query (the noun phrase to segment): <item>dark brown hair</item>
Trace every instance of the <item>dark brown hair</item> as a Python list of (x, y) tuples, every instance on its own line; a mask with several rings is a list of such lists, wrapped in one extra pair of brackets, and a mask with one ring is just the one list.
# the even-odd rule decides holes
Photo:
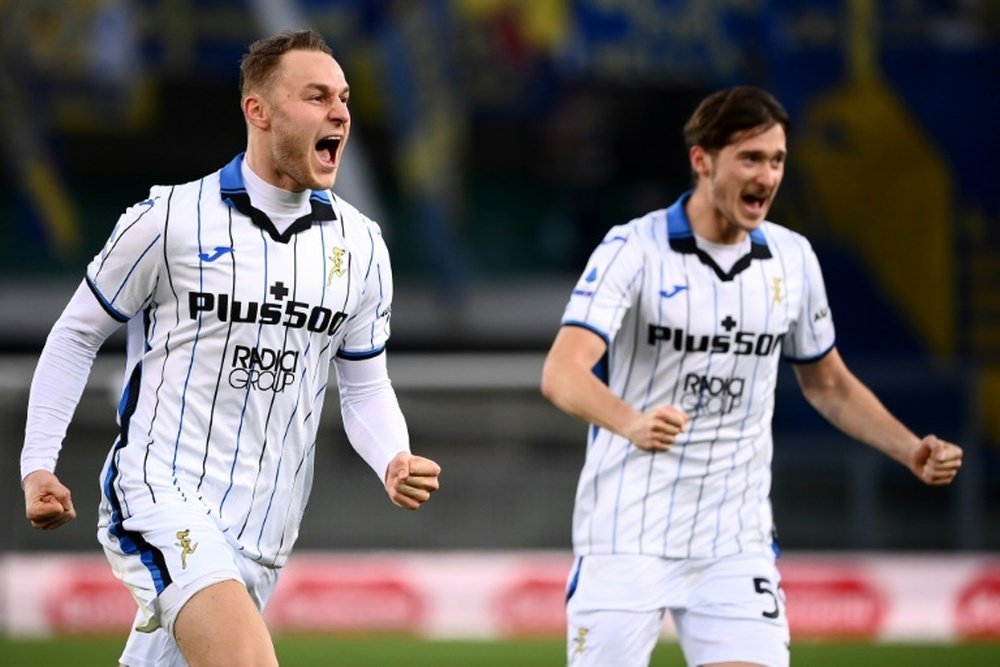
[(755, 129), (765, 131), (776, 124), (781, 124), (788, 135), (790, 123), (787, 112), (780, 102), (769, 93), (759, 88), (751, 86), (736, 86), (716, 92), (703, 99), (684, 126), (683, 131), (685, 142), (689, 149), (696, 145), (710, 152), (718, 151), (733, 142), (737, 135)]
[(256, 41), (251, 44), (248, 51), (242, 58), (240, 64), (240, 87), (241, 97), (244, 97), (251, 91), (265, 85), (275, 70), (282, 55), (292, 50), (320, 51), (332, 56), (332, 52), (321, 35), (311, 30), (300, 30), (298, 31), (283, 31), (271, 37)]

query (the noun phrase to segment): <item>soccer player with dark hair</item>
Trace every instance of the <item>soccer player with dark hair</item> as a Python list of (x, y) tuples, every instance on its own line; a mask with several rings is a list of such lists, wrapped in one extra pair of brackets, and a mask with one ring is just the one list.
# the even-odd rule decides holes
[(388, 253), (378, 225), (331, 192), (350, 131), (349, 88), (342, 69), (321, 37), (312, 31), (287, 32), (253, 43), (241, 63), (241, 101), (247, 129), (247, 149), (219, 170), (187, 184), (152, 187), (148, 198), (125, 211), (48, 337), (32, 381), (21, 467), (27, 517), (35, 528), (55, 529), (76, 517), (70, 494), (54, 474), (58, 452), (101, 343), (122, 324), (127, 324), (127, 361), (118, 413), (120, 432), (104, 462), (98, 536), (113, 569), (140, 606), (120, 663), (132, 667), (179, 665), (276, 666), (275, 652), (261, 613), (295, 542), (312, 482), (317, 431), (332, 364), (335, 370), (344, 427), (352, 445), (375, 472), (394, 504), (410, 510), (419, 508), (438, 487), (439, 465), (411, 453), (406, 424), (387, 374), (385, 357), (393, 289)]
[(961, 466), (962, 449), (931, 435), (920, 438), (898, 421), (845, 365), (835, 347), (833, 320), (817, 258), (805, 237), (765, 219), (784, 175), (789, 117), (780, 102), (760, 88), (740, 86), (713, 93), (701, 102), (683, 128), (695, 186), (670, 206), (611, 229), (593, 253), (572, 294), (543, 369), (541, 390), (558, 408), (591, 424), (573, 517), (574, 565), (567, 590), (568, 663), (574, 667), (647, 666), (666, 612), (670, 611), (685, 658), (690, 666), (789, 665), (789, 628), (780, 587), (770, 498), (772, 443), (771, 425), (779, 358), (792, 362), (803, 395), (834, 427), (897, 460), (927, 485), (950, 484)]

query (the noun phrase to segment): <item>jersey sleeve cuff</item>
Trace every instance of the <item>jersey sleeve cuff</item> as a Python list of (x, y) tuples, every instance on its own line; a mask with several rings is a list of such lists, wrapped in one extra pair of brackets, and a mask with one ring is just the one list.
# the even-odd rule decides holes
[(114, 319), (123, 323), (128, 321), (130, 317), (120, 312), (110, 304), (93, 281), (87, 275), (86, 283), (103, 309)]

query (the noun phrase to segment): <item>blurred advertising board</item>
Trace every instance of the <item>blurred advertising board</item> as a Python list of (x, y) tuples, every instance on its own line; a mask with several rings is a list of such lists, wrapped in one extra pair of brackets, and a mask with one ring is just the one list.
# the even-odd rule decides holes
[[(272, 631), (286, 633), (394, 633), (441, 639), (558, 636), (564, 632), (564, 591), (572, 557), (562, 552), (476, 552), (364, 553), (302, 552), (291, 559), (264, 614)], [(1000, 555), (887, 555), (864, 553), (792, 553), (781, 557), (782, 586), (794, 639), (943, 642), (1000, 639)], [(135, 614), (134, 602), (100, 555), (10, 554), (0, 557), (0, 631), (7, 635), (36, 636), (125, 633)], [(666, 639), (674, 635), (668, 619), (662, 632)]]

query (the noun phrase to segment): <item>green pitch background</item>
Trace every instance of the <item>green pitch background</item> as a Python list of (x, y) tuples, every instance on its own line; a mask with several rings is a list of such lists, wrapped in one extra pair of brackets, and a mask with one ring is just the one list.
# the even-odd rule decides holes
[[(280, 664), (291, 667), (333, 666), (358, 667), (383, 667), (403, 664), (414, 667), (556, 667), (564, 664), (562, 641), (548, 639), (496, 642), (437, 642), (395, 637), (347, 638), (320, 636), (279, 636), (275, 641)], [(800, 643), (793, 645), (792, 664), (806, 667), (951, 667), (1000, 667), (1000, 643), (948, 645), (882, 645), (839, 643)], [(79, 667), (111, 667), (115, 665), (124, 638), (99, 638), (20, 641), (0, 638), (0, 664), (4, 667), (68, 666)], [(653, 655), (652, 667), (684, 667), (679, 647), (673, 644), (660, 644)]]

